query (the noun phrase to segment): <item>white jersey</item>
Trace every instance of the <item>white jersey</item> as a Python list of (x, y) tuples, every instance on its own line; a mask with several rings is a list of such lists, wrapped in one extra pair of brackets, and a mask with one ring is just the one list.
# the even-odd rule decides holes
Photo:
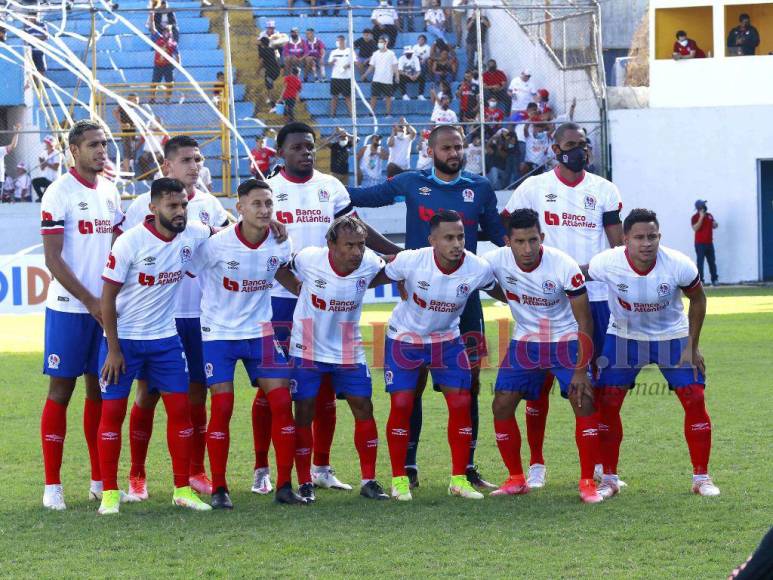
[[(120, 204), (120, 196), (114, 184), (99, 176), (96, 184), (89, 184), (72, 168), (69, 172), (56, 179), (46, 190), (41, 203), (41, 235), (63, 234), (62, 258), (82, 285), (95, 297), (101, 296), (102, 282), (100, 276), (104, 262), (110, 250), (114, 228), (119, 227), (123, 220)], [(46, 306), (53, 310), (72, 313), (88, 313), (87, 308), (63, 287), (59, 280), (53, 279), (49, 287)]]
[(586, 292), (585, 281), (577, 262), (563, 251), (547, 246), (542, 246), (539, 263), (531, 270), (523, 270), (517, 264), (510, 247), (499, 248), (484, 254), (483, 258), (491, 264), (495, 276), (506, 296), (508, 304), (516, 324), (512, 336), (513, 340), (536, 340), (540, 342), (557, 342), (570, 339), (566, 335), (575, 335), (570, 338), (575, 340), (578, 327), (569, 300)]
[(409, 296), (407, 300), (399, 302), (393, 311), (388, 323), (387, 336), (392, 339), (410, 343), (435, 343), (456, 339), (460, 334), (459, 325), (460, 317), (471, 294), (478, 289), (491, 289), (495, 282), (491, 267), (485, 260), (466, 250), (457, 268), (451, 271), (443, 270), (437, 261), (432, 247), (402, 251), (386, 266), (385, 274), (394, 281), (404, 280)]
[(685, 254), (660, 245), (654, 266), (647, 272), (638, 271), (628, 257), (626, 249), (621, 246), (603, 252), (592, 259), (589, 266), (589, 277), (606, 284), (609, 289), (610, 322), (607, 332), (624, 338), (648, 341), (659, 341), (686, 337), (689, 333), (689, 326), (681, 298), (682, 290), (692, 289), (701, 284), (696, 265)]
[(176, 335), (175, 311), (180, 283), (192, 268), (191, 262), (198, 248), (210, 235), (211, 229), (196, 223), (188, 224), (183, 232), (170, 239), (162, 236), (156, 229), (153, 220), (148, 220), (128, 230), (115, 241), (101, 276), (105, 282), (123, 286), (117, 295), (118, 337), (122, 339), (152, 340), (170, 337)]
[(359, 325), (364, 295), (371, 282), (384, 266), (384, 260), (367, 248), (360, 267), (349, 275), (342, 276), (334, 270), (328, 247), (308, 247), (297, 253), (291, 261), (290, 268), (303, 283), (300, 295), (294, 312), (290, 344), (290, 355), (308, 360), (336, 364), (365, 363), (365, 354)]
[[(341, 182), (336, 178), (315, 170), (311, 178), (302, 182), (290, 178), (282, 171), (267, 180), (273, 191), (274, 208), (277, 220), (286, 226), (288, 235), (292, 238), (294, 250), (299, 251), (307, 247), (325, 245), (325, 236), (334, 219), (354, 212), (348, 192)], [(297, 298), (278, 283), (273, 286), (272, 297)]]
[(291, 245), (289, 240), (279, 243), (270, 231), (265, 239), (256, 245), (252, 244), (243, 237), (240, 222), (220, 231), (201, 245), (193, 261), (193, 268), (199, 278), (202, 290), (201, 315), (202, 340), (206, 341), (250, 339), (273, 335), (271, 297), (270, 292), (277, 269), (289, 262), (291, 255)]
[[(188, 197), (187, 224), (199, 223), (208, 226), (219, 227), (227, 223), (228, 216), (220, 201), (214, 195), (196, 189), (194, 194)], [(199, 281), (193, 278), (185, 277), (178, 294), (178, 302), (175, 315), (176, 318), (198, 318), (201, 314), (201, 292)], [(127, 209), (124, 230), (142, 223), (147, 219), (153, 217), (149, 210), (150, 194), (148, 191), (134, 199)]]
[[(608, 180), (585, 171), (580, 182), (570, 185), (561, 180), (556, 170), (527, 178), (513, 194), (505, 206), (504, 213), (508, 214), (518, 208), (532, 208), (539, 214), (542, 231), (545, 235), (545, 244), (566, 252), (580, 264), (588, 264), (591, 258), (605, 250), (608, 246), (604, 225), (605, 214), (615, 211), (615, 218), (622, 208), (622, 202), (618, 188)], [(603, 301), (607, 299), (607, 290), (605, 285), (598, 282), (589, 281), (587, 285), (590, 301)]]

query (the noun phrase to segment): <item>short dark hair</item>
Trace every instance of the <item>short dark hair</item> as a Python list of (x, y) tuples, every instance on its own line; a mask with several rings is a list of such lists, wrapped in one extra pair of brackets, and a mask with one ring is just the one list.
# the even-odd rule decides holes
[(537, 103), (533, 102), (529, 102), (527, 105), (526, 109), (528, 110), (533, 109), (538, 109), (538, 107)]
[(457, 212), (453, 210), (447, 210), (443, 209), (436, 212), (431, 218), (429, 223), (430, 225), (430, 233), (434, 232), (441, 223), (454, 223), (462, 221), (461, 215)]
[(151, 202), (158, 202), (162, 196), (172, 193), (182, 193), (185, 191), (185, 187), (183, 183), (176, 179), (167, 177), (163, 177), (153, 181), (151, 185)]
[(534, 210), (530, 208), (520, 208), (515, 210), (510, 214), (508, 222), (508, 235), (512, 229), (527, 229), (535, 226), (540, 233), (541, 231), (541, 227), (539, 219), (539, 214)]
[(567, 122), (560, 125), (556, 130), (554, 134), (554, 142), (559, 143), (562, 139), (565, 133), (569, 131), (583, 131), (582, 127), (578, 124), (573, 122)]
[(199, 144), (197, 140), (187, 135), (179, 135), (171, 138), (164, 146), (164, 156), (166, 160), (178, 152), (181, 148), (190, 147), (198, 148)]
[(750, 18), (749, 14), (745, 13), (741, 13), (739, 16), (739, 22), (745, 20), (750, 20)]
[(272, 191), (270, 185), (264, 181), (255, 178), (251, 178), (239, 184), (237, 188), (237, 194), (239, 198), (240, 198), (248, 194), (255, 189), (264, 189)]
[(315, 31), (314, 28), (309, 27), (309, 28), (306, 29), (306, 32), (310, 31), (314, 32)]
[(367, 228), (362, 220), (352, 215), (346, 215), (335, 219), (326, 233), (325, 237), (328, 242), (336, 242), (342, 230), (347, 230), (357, 234), (367, 236)]
[(651, 210), (643, 208), (633, 208), (623, 222), (623, 231), (627, 234), (635, 223), (647, 223), (654, 222), (659, 229), (659, 224), (656, 213)]
[(283, 126), (279, 131), (276, 138), (277, 147), (281, 149), (287, 136), (291, 134), (311, 134), (316, 142), (316, 135), (313, 128), (307, 124), (302, 122), (292, 122)]
[(68, 134), (68, 141), (69, 145), (79, 146), (83, 139), (86, 132), (90, 131), (105, 130), (103, 125), (99, 121), (87, 119), (84, 119), (76, 122), (70, 130)]
[(367, 33), (372, 35), (373, 33), (373, 32), (370, 28), (366, 28), (363, 30), (363, 34), (365, 34)]
[(345, 41), (346, 37), (343, 35), (337, 35), (336, 39), (344, 39)]
[(676, 33), (676, 37), (677, 39), (682, 36), (685, 36), (686, 38), (687, 34), (686, 31), (682, 30), (678, 30)]
[(424, 38), (425, 42), (427, 40), (427, 36), (424, 34), (419, 34), (417, 38), (417, 40), (421, 38)]
[(437, 137), (440, 133), (447, 132), (457, 132), (464, 140), (464, 136), (461, 128), (455, 125), (443, 124), (445, 125), (439, 125), (433, 128), (430, 133), (428, 139), (428, 147), (434, 147)]

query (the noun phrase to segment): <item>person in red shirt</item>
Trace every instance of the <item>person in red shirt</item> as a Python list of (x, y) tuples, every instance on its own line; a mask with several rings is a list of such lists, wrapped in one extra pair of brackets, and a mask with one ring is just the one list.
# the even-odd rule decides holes
[(715, 258), (715, 251), (713, 243), (713, 230), (717, 228), (718, 224), (715, 220), (712, 214), (707, 212), (707, 201), (699, 199), (695, 203), (696, 212), (691, 219), (692, 227), (695, 232), (695, 247), (697, 259), (697, 266), (701, 281), (702, 283), (704, 279), (704, 260), (708, 261), (712, 285), (716, 285), (718, 279)]
[(484, 99), (488, 100), (491, 97), (495, 98), (499, 103), (507, 105), (509, 111), (510, 104), (506, 89), (507, 85), (507, 77), (505, 73), (497, 68), (497, 64), (494, 59), (490, 59), (487, 64), (487, 69), (483, 74), (482, 78), (484, 91)]
[(549, 90), (542, 88), (537, 91), (538, 101), (537, 103), (540, 119), (544, 121), (549, 121), (553, 119), (555, 115), (549, 101)]
[(294, 120), (294, 109), (296, 101), (302, 89), (302, 82), (300, 78), (300, 68), (296, 66), (284, 79), (284, 89), (281, 97), (284, 102), (284, 114), (286, 122), (290, 122)]
[(504, 113), (500, 107), (497, 100), (493, 97), (489, 97), (484, 108), (485, 134), (486, 138), (489, 138), (499, 130), (504, 119)]
[[(272, 160), (276, 158), (277, 154), (276, 150), (266, 145), (266, 138), (259, 135), (256, 139), (256, 146), (251, 152), (252, 160), (251, 171), (254, 176), (259, 179), (264, 178), (268, 175)], [(259, 170), (261, 175), (259, 175), (257, 170)]]
[(172, 96), (172, 88), (174, 81), (174, 68), (173, 61), (180, 62), (180, 56), (177, 42), (174, 38), (174, 27), (170, 25), (165, 26), (160, 34), (156, 28), (155, 19), (152, 16), (149, 22), (151, 35), (151, 39), (159, 48), (167, 53), (172, 59), (168, 59), (159, 52), (154, 51), (154, 63), (152, 77), (153, 88), (150, 101), (151, 104), (155, 103), (156, 89), (159, 83), (164, 81), (166, 90), (166, 102), (169, 103)]
[(706, 56), (703, 50), (699, 48), (694, 40), (688, 38), (686, 32), (680, 29), (676, 34), (676, 40), (673, 46), (673, 57), (675, 60), (699, 58), (705, 58)]

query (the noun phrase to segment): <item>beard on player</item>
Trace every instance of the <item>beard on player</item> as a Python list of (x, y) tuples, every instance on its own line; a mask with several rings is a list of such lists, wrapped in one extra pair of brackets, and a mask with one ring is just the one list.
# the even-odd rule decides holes
[(454, 174), (462, 171), (466, 163), (466, 157), (463, 153), (461, 156), (455, 157), (455, 156), (448, 158), (443, 161), (440, 160), (437, 155), (433, 155), (433, 164), (436, 169), (446, 174)]

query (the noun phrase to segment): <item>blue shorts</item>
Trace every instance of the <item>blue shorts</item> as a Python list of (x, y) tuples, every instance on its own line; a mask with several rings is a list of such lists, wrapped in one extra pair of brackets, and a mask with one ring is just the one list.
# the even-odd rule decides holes
[[(200, 318), (176, 318), (175, 321), (178, 335), (180, 338), (188, 363), (190, 382), (205, 384), (205, 379), (203, 351), (200, 322)], [(137, 374), (137, 380), (148, 380), (142, 371)]]
[(261, 338), (234, 340), (216, 340), (203, 342), (206, 381), (208, 386), (220, 383), (233, 382), (236, 363), (241, 360), (253, 386), (257, 386), (257, 380), (262, 378), (267, 379), (275, 378), (282, 379), (289, 379), (289, 365), (283, 350), (273, 336), (269, 335)]
[(89, 314), (61, 312), (46, 308), (45, 313), (45, 331), (43, 373), (50, 376), (69, 378), (75, 378), (85, 374), (98, 375), (100, 370), (99, 361), (99, 353), (103, 335), (102, 329), (94, 317)]
[(697, 384), (706, 384), (703, 376), (699, 371), (697, 381), (694, 376), (693, 368), (689, 366), (677, 366), (687, 342), (687, 337), (661, 341), (640, 341), (622, 338), (612, 334), (607, 334), (602, 354), (603, 360), (598, 361), (600, 370), (597, 386), (601, 387), (610, 386), (634, 388), (636, 378), (642, 367), (650, 363), (657, 364), (670, 389)]
[[(100, 379), (100, 385), (103, 400), (107, 400), (128, 398), (133, 380), (141, 374), (148, 382), (148, 392), (179, 393), (187, 393), (189, 380), (188, 365), (179, 335), (165, 338), (149, 340), (118, 339), (126, 366), (126, 372), (121, 374), (117, 384), (107, 384)], [(107, 341), (103, 339), (99, 354), (99, 367), (101, 371), (107, 356)]]
[(289, 352), (289, 343), (292, 326), (293, 316), (297, 300), (296, 298), (276, 297), (271, 297), (272, 311), (272, 323), (275, 337), (285, 350), (285, 353)]
[(468, 357), (471, 364), (475, 365), (480, 362), (482, 358), (488, 354), (485, 336), (485, 325), (479, 292), (475, 291), (470, 296), (463, 311), (460, 316), (460, 321), (459, 326), (461, 337), (467, 351)]
[(590, 302), (590, 306), (593, 323), (593, 337), (594, 359), (601, 355), (603, 350), (610, 318), (610, 311), (608, 301), (594, 301)]
[(337, 397), (344, 398), (349, 396), (370, 398), (372, 394), (372, 383), (369, 369), (366, 364), (343, 365), (312, 361), (295, 357), (290, 357), (291, 370), (290, 375), (290, 389), (294, 400), (302, 400), (316, 397), (320, 388), (322, 377), (329, 374)]
[(461, 338), (433, 344), (413, 344), (386, 338), (384, 364), (384, 376), (386, 391), (390, 393), (399, 391), (415, 389), (421, 369), (426, 366), (430, 371), (434, 385), (454, 388), (471, 389), (470, 361)]
[(495, 391), (521, 392), (523, 400), (538, 400), (546, 375), (550, 373), (558, 379), (562, 396), (567, 399), (578, 356), (578, 344), (577, 340), (546, 343), (542, 342), (511, 340), (507, 352), (500, 365), (495, 385)]

